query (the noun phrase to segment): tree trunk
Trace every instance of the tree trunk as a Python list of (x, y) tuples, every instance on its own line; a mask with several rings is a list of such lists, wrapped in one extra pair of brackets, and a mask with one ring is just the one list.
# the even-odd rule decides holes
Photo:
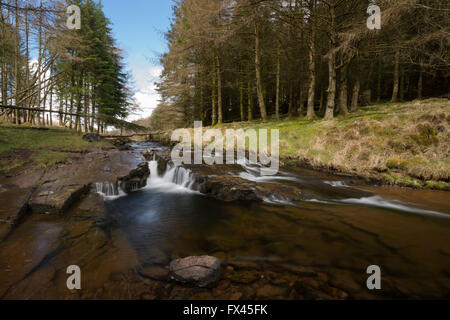
[(406, 75), (405, 84), (404, 96), (405, 100), (411, 99), (410, 98), (410, 86), (411, 78), (409, 74)]
[(260, 59), (259, 36), (259, 32), (257, 24), (255, 24), (255, 64), (256, 78), (257, 90), (258, 100), (261, 116), (263, 122), (267, 122), (267, 114), (265, 100), (264, 102), (263, 90), (261, 74)]
[[(72, 91), (70, 94), (70, 113), (73, 113), (74, 109), (73, 111), (74, 99)], [(69, 125), (70, 129), (74, 128), (73, 127), (73, 118), (71, 114), (70, 116)], [(75, 84), (74, 83), (74, 78), (72, 74), (72, 88), (73, 88)]]
[(90, 99), (89, 98), (89, 85), (88, 81), (85, 80), (85, 85), (83, 97), (84, 97), (84, 106), (83, 110), (84, 116), (84, 132), (87, 133), (88, 131), (89, 117), (88, 119), (89, 103)]
[(401, 73), (400, 80), (400, 86), (399, 90), (400, 100), (403, 101), (404, 101), (405, 94), (405, 71), (403, 67), (401, 69), (400, 75)]
[(419, 67), (420, 67), (418, 83), (418, 96), (417, 96), (420, 101), (422, 99), (423, 87), (423, 71), (422, 62)]
[(212, 115), (212, 126), (216, 125), (217, 123), (217, 119), (216, 100), (216, 77), (217, 73), (216, 69), (216, 65), (214, 63), (214, 66), (212, 74)]
[(333, 51), (335, 47), (337, 37), (335, 31), (335, 9), (333, 4), (330, 8), (331, 22), (330, 26), (331, 44), (330, 48), (331, 48), (328, 58), (329, 80), (329, 84), (327, 102), (326, 110), (324, 120), (330, 120), (334, 118), (334, 114), (336, 95), (336, 71), (335, 52)]
[(299, 94), (299, 106), (297, 110), (297, 114), (300, 116), (303, 116), (304, 112), (304, 106), (305, 102), (304, 97), (304, 91), (300, 83)]
[(243, 122), (245, 121), (244, 104), (244, 85), (242, 80), (240, 83), (240, 112), (241, 122)]
[(359, 97), (361, 83), (360, 82), (360, 76), (357, 72), (356, 79), (353, 90), (351, 106), (351, 112), (353, 112), (357, 111), (358, 107)]
[(340, 114), (344, 116), (348, 115), (348, 86), (347, 69), (347, 65), (346, 65), (341, 69), (340, 80), (340, 93), (339, 102)]
[(248, 121), (252, 121), (253, 119), (253, 91), (252, 82), (250, 79), (248, 82), (248, 86), (247, 90), (248, 90), (247, 96), (248, 100)]
[[(30, 79), (30, 70), (29, 65), (30, 67), (29, 58), (29, 27), (28, 14), (28, 10), (26, 10), (25, 13), (25, 44), (26, 48), (25, 53), (25, 82), (28, 86), (28, 83)], [(30, 112), (23, 111), (23, 116), (24, 122), (28, 122), (28, 117), (29, 119)], [(24, 100), (25, 107), (29, 107), (29, 100), (28, 98)]]
[(222, 124), (223, 122), (223, 110), (222, 91), (222, 78), (220, 61), (219, 56), (216, 56), (217, 66), (217, 77), (218, 101), (218, 124)]
[(7, 77), (6, 64), (2, 62), (1, 65), (1, 83), (2, 105), (7, 105), (7, 86), (6, 79)]
[(334, 54), (330, 54), (329, 61), (328, 60), (329, 74), (329, 85), (328, 92), (326, 109), (325, 116), (324, 115), (325, 120), (330, 120), (334, 118), (335, 101), (336, 97), (336, 74), (335, 63), (334, 58), (335, 60)]
[(200, 118), (199, 118), (203, 123), (204, 119), (204, 104), (203, 106), (204, 100), (204, 93), (203, 82), (200, 80), (200, 113)]
[[(19, 78), (19, 73), (20, 51), (20, 44), (19, 25), (18, 0), (15, 0), (15, 7), (16, 5), (15, 14), (15, 42), (16, 40), (15, 47), (15, 64), (14, 62), (15, 68), (15, 102), (16, 106), (19, 106), (17, 102), (19, 101), (19, 97), (18, 96), (20, 83)], [(19, 125), (19, 110), (15, 110), (15, 123)]]
[(69, 106), (68, 96), (66, 93), (65, 100), (65, 110), (66, 114), (65, 112), (64, 117), (63, 123), (64, 121), (64, 126), (66, 126), (68, 119), (67, 114)]
[(281, 70), (280, 61), (280, 49), (278, 48), (277, 62), (277, 66), (276, 85), (276, 118), (279, 122), (280, 118), (280, 74)]
[[(0, 56), (2, 58), (0, 62), (0, 66), (1, 86), (1, 93), (2, 97), (1, 101), (2, 105), (8, 105), (7, 98), (7, 66), (5, 61), (6, 57), (2, 57)], [(0, 4), (0, 19), (1, 19), (0, 23), (4, 24), (5, 19), (4, 19), (2, 6)]]
[(393, 102), (397, 102), (398, 98), (399, 86), (399, 63), (400, 51), (398, 48), (395, 53), (395, 62), (394, 71), (393, 88), (393, 92), (391, 101)]
[[(42, 31), (43, 18), (42, 5), (42, 0), (40, 2), (39, 20), (38, 41), (38, 69), (37, 73), (39, 78), (38, 79), (38, 91), (37, 93), (38, 97), (37, 102), (37, 106), (40, 110), (41, 106), (41, 92), (42, 88), (41, 75), (42, 65), (43, 51), (42, 46), (43, 48)], [(43, 116), (43, 122), (45, 122), (45, 118)], [(40, 117), (40, 112), (39, 114), (39, 119)], [(45, 105), (44, 108), (45, 110)]]
[(311, 26), (311, 32), (309, 44), (309, 72), (310, 80), (308, 94), (307, 119), (314, 119), (316, 116), (314, 108), (315, 104), (315, 92), (316, 80), (315, 59), (315, 55), (316, 55), (315, 51), (316, 23), (315, 9), (316, 5), (316, 1), (311, 1), (312, 9), (311, 7), (312, 17), (313, 21), (310, 22)]
[(64, 112), (64, 108), (63, 103), (64, 103), (63, 98), (62, 89), (59, 93), (59, 112), (60, 110), (59, 119), (59, 126), (63, 126), (63, 116), (62, 112)]
[(325, 101), (324, 97), (325, 93), (323, 89), (321, 87), (320, 91), (321, 95), (320, 93), (320, 104), (319, 108), (320, 112), (321, 115), (325, 113), (325, 106), (324, 99)]
[(383, 62), (379, 61), (378, 66), (378, 71), (377, 88), (377, 103), (379, 103), (381, 102), (381, 98), (382, 92), (381, 93), (382, 85), (382, 63)]
[(92, 116), (91, 121), (91, 132), (94, 132), (95, 127), (95, 123), (96, 105), (96, 92), (97, 88), (95, 88), (91, 83), (91, 93), (92, 91), (91, 100), (92, 107), (91, 116)]
[[(47, 94), (45, 91), (44, 94), (42, 106), (40, 105), (39, 104), (39, 108), (41, 108), (45, 110), (46, 109), (47, 99)], [(42, 112), (42, 116), (43, 124), (44, 126), (48, 125), (48, 120), (47, 122), (46, 124), (46, 113), (44, 112)], [(48, 116), (47, 118), (48, 119)]]
[(77, 88), (77, 107), (76, 114), (77, 114), (75, 122), (75, 131), (81, 131), (81, 125), (80, 127), (81, 121), (80, 117), (82, 105), (82, 99), (83, 79), (83, 73), (81, 72), (78, 79)]
[(294, 109), (293, 92), (293, 87), (292, 83), (290, 83), (289, 88), (289, 99), (288, 116), (291, 117), (292, 117), (294, 112), (293, 109)]
[(53, 112), (53, 86), (51, 86), (50, 89), (50, 99), (49, 103), (50, 115), (49, 113), (50, 118), (49, 118), (50, 120), (49, 125), (52, 126), (53, 126), (53, 118), (52, 114), (53, 116), (52, 110)]

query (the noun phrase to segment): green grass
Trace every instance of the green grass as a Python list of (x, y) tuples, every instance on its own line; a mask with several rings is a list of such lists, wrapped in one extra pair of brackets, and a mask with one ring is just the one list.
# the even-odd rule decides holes
[(28, 163), (40, 167), (46, 167), (66, 161), (70, 152), (82, 152), (86, 150), (91, 146), (101, 147), (101, 143), (90, 143), (82, 139), (82, 135), (68, 129), (62, 128), (44, 128), (42, 129), (4, 124), (0, 124), (0, 171), (7, 172), (23, 166)]
[(49, 128), (49, 130), (40, 130), (28, 128), (24, 128), (19, 126), (8, 126), (2, 125), (0, 128), (0, 152), (4, 152), (12, 150), (25, 149), (31, 150), (50, 149), (56, 149), (64, 151), (82, 151), (92, 144), (83, 140), (81, 135), (68, 129), (54, 128)]
[(21, 167), (27, 163), (27, 160), (25, 159), (15, 159), (14, 161), (10, 161), (0, 160), (0, 173), (1, 171), (5, 172), (8, 172), (14, 169)]
[(49, 151), (40, 150), (32, 154), (31, 160), (35, 163), (37, 164), (41, 164), (45, 166), (50, 166), (58, 163), (62, 163), (67, 159), (69, 155), (65, 152), (61, 152)]

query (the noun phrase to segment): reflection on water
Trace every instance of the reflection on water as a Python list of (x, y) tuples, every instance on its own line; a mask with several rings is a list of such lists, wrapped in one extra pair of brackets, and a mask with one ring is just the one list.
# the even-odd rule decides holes
[[(330, 183), (331, 178), (305, 170), (299, 170), (273, 182), (295, 184), (303, 188), (308, 200), (289, 205), (265, 203), (226, 203), (211, 199), (189, 190), (189, 173), (183, 172), (180, 180), (174, 179), (175, 172), (158, 177), (154, 167), (147, 187), (130, 195), (107, 201), (108, 213), (116, 219), (137, 252), (140, 262), (145, 265), (165, 265), (172, 259), (183, 256), (208, 254), (218, 256), (234, 261), (255, 261), (269, 264), (273, 267), (283, 264), (309, 266), (330, 273), (335, 284), (355, 295), (365, 292), (366, 268), (371, 265), (379, 265), (383, 273), (383, 293), (389, 296), (400, 294), (410, 297), (450, 297), (450, 210), (447, 192), (414, 191), (395, 188), (394, 197), (385, 188), (363, 187), (348, 187), (345, 181)], [(427, 201), (420, 201), (420, 192), (428, 192)], [(249, 170), (244, 170), (242, 176), (250, 175)], [(432, 202), (433, 196), (440, 200)]]

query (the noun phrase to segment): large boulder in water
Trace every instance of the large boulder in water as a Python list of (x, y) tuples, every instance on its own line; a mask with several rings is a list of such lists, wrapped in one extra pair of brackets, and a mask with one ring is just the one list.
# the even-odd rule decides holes
[(179, 282), (190, 285), (201, 287), (207, 287), (216, 283), (220, 276), (220, 269), (221, 263), (219, 259), (211, 256), (200, 256), (196, 257), (194, 256), (175, 260), (170, 263), (170, 267), (169, 274), (170, 278)]

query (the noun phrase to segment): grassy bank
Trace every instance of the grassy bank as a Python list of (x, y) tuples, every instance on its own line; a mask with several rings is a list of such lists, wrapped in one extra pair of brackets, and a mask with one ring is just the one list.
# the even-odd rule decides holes
[(250, 123), (243, 123), (235, 125), (224, 125), (223, 128), (236, 127), (262, 129), (280, 129), (280, 156), (286, 164), (300, 162), (308, 164), (315, 168), (359, 176), (369, 179), (376, 179), (388, 184), (395, 184), (404, 186), (449, 189), (450, 169), (450, 101), (441, 99), (428, 100), (397, 104), (386, 104), (366, 107), (346, 117), (339, 117), (332, 121), (309, 121), (297, 119), (262, 124)]
[(297, 118), (265, 123), (255, 122), (246, 122), (220, 125), (215, 127), (223, 130), (230, 129), (280, 129), (280, 155), (283, 165), (306, 165), (319, 170), (361, 177), (369, 181), (379, 181), (385, 184), (413, 187), (450, 190), (450, 102), (446, 99), (429, 99), (404, 103), (391, 103), (365, 107), (345, 117), (338, 117), (331, 121), (317, 120), (313, 121)]
[(77, 152), (84, 152), (90, 147), (101, 144), (90, 143), (83, 140), (81, 135), (68, 129), (60, 128), (43, 128), (16, 126), (4, 124), (0, 124), (0, 172), (8, 172), (14, 169), (27, 165), (45, 167), (58, 163), (63, 162), (67, 159), (70, 153)]

